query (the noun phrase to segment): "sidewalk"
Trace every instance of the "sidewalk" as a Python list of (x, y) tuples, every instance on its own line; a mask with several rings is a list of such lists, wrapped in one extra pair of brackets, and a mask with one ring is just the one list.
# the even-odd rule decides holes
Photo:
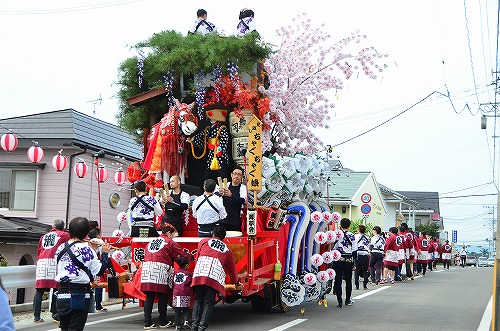
[[(44, 320), (44, 322), (39, 324), (33, 322), (33, 310), (18, 313), (14, 313), (14, 325), (17, 331), (24, 328), (32, 327), (36, 325), (46, 325), (50, 324), (56, 326), (53, 322), (52, 315), (48, 309), (42, 310), (41, 316)], [(122, 309), (122, 299), (111, 299), (102, 303), (109, 311), (116, 311)], [(138, 306), (138, 303), (127, 302), (127, 298), (126, 301), (127, 307), (134, 307)], [(97, 314), (106, 314), (106, 311), (101, 313), (94, 313)]]

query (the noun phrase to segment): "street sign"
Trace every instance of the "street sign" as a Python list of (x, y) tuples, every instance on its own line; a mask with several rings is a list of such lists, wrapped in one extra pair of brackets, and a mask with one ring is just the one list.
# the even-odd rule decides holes
[(364, 203), (368, 203), (370, 202), (372, 198), (370, 194), (368, 193), (363, 193), (361, 196), (361, 201)]
[(457, 243), (457, 230), (452, 230), (452, 243)]
[(368, 215), (371, 211), (371, 206), (368, 204), (363, 204), (361, 207), (361, 212), (366, 215), (367, 213)]

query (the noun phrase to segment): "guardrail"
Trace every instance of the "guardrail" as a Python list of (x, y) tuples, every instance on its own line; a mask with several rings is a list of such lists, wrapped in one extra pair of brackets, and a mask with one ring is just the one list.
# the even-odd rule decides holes
[(25, 266), (18, 266), (0, 267), (0, 275), (3, 285), (5, 289), (29, 288), (35, 286), (36, 278), (36, 265), (27, 265)]

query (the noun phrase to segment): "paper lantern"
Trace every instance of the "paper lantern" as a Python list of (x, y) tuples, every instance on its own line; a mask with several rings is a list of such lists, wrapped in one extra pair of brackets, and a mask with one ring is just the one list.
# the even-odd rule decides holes
[(119, 213), (118, 213), (117, 217), (117, 221), (120, 223), (125, 223), (127, 220), (127, 216), (126, 212), (121, 212)]
[(329, 274), (325, 271), (319, 271), (316, 276), (318, 281), (324, 284), (329, 281)]
[(126, 180), (126, 176), (122, 169), (123, 168), (119, 168), (115, 174), (114, 175), (114, 180), (116, 184), (121, 186), (122, 185), (124, 184)]
[(317, 211), (315, 211), (311, 213), (310, 217), (312, 222), (317, 223), (321, 222), (323, 220), (323, 216), (321, 212)]
[(80, 178), (84, 178), (87, 175), (88, 171), (88, 167), (84, 161), (82, 161), (84, 160), (80, 161), (75, 165), (74, 170), (75, 174)]
[(58, 154), (54, 156), (52, 160), (52, 164), (54, 168), (57, 172), (61, 172), (66, 168), (67, 164), (67, 158), (59, 152)]
[(317, 276), (312, 273), (309, 273), (305, 274), (303, 279), (305, 284), (310, 286), (315, 284), (317, 279), (316, 277)]
[(329, 276), (329, 280), (334, 280), (335, 276), (335, 274), (336, 274), (334, 270), (335, 269), (329, 268), (325, 270), (328, 274)]
[(340, 213), (338, 212), (334, 212), (332, 213), (333, 221), (337, 223), (342, 219), (340, 218), (342, 218)]
[(118, 229), (116, 231), (115, 229), (112, 233), (112, 236), (115, 237), (123, 237), (125, 235), (123, 231)]
[(317, 232), (314, 236), (315, 243), (322, 244), (326, 243), (327, 239), (326, 234), (323, 232)]
[(14, 151), (17, 147), (18, 143), (18, 139), (15, 135), (11, 133), (6, 133), (8, 134), (4, 134), (1, 138), (1, 148), (8, 152)]
[(94, 174), (95, 179), (101, 183), (106, 181), (108, 177), (108, 170), (103, 166), (99, 166), (96, 170)]
[(333, 217), (331, 213), (327, 211), (324, 211), (323, 214), (323, 221), (330, 223), (333, 222)]
[(337, 250), (332, 250), (331, 252), (333, 256), (333, 261), (339, 261), (341, 257), (341, 253)]
[(326, 232), (326, 238), (328, 243), (332, 243), (336, 241), (336, 231), (331, 231), (331, 230)]
[(324, 261), (322, 255), (318, 254), (313, 254), (310, 259), (312, 265), (315, 265), (313, 266), (318, 267), (323, 264)]
[(37, 163), (41, 161), (43, 159), (44, 153), (43, 149), (37, 145), (35, 145), (29, 148), (27, 153), (28, 157), (32, 163)]
[(328, 264), (334, 261), (333, 253), (331, 251), (327, 251), (328, 252), (324, 252), (322, 255), (324, 262), (324, 263)]

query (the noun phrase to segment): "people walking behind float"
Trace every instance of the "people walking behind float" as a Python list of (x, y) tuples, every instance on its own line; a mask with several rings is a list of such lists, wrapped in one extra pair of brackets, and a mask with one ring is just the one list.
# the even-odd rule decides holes
[(413, 233), (412, 229), (409, 229), (407, 223), (402, 223), (401, 225), (404, 229), (404, 235), (406, 236), (407, 240), (406, 245), (407, 243), (407, 250), (405, 253), (407, 258), (406, 259), (405, 267), (406, 271), (406, 275), (408, 279), (414, 280), (414, 261), (416, 253), (415, 246), (415, 237)]
[(223, 241), (226, 235), (226, 229), (222, 226), (216, 226), (213, 230), (212, 238), (207, 238), (200, 241), (198, 245), (198, 256), (193, 275), (192, 283), (195, 293), (195, 299), (192, 316), (192, 331), (202, 331), (207, 329), (215, 302), (215, 296), (225, 297), (225, 286), (226, 272), (229, 276), (230, 282), (234, 284), (239, 284), (237, 271), (232, 253)]
[(384, 272), (382, 280), (381, 279), (380, 284), (384, 284), (388, 282), (394, 284), (395, 277), (395, 273), (398, 267), (399, 259), (399, 251), (402, 246), (402, 240), (398, 236), (398, 228), (392, 226), (389, 230), (390, 236), (386, 240), (384, 247), (385, 256), (384, 257)]
[[(69, 233), (64, 231), (64, 221), (60, 219), (56, 219), (52, 225), (52, 228), (49, 232), (42, 236), (38, 242), (38, 253), (36, 261), (36, 272), (35, 295), (33, 299), (33, 307), (34, 323), (41, 323), (44, 321), (40, 316), (42, 309), (42, 298), (43, 294), (51, 289), (56, 289), (60, 286), (54, 279), (57, 269), (55, 255), (58, 247), (69, 240)], [(54, 298), (51, 305), (50, 310), (53, 320), (58, 321), (59, 317), (57, 316), (56, 301)]]
[(437, 238), (433, 238), (434, 250), (434, 262), (433, 267), (435, 270), (437, 265), (440, 261), (440, 254), (441, 248), (439, 244), (439, 239)]
[(370, 257), (369, 262), (370, 274), (371, 282), (378, 285), (381, 279), (382, 270), (383, 266), (384, 250), (385, 240), (381, 235), (381, 228), (378, 226), (374, 226), (372, 230), (373, 235), (371, 239), (370, 250)]
[(217, 194), (222, 197), (224, 206), (228, 216), (221, 220), (220, 223), (227, 231), (235, 231), (242, 232), (242, 207), (245, 205), (247, 197), (247, 191), (246, 186), (242, 184), (243, 174), (243, 168), (237, 165), (231, 173), (231, 181), (228, 185), (227, 189), (220, 187), (216, 187)]
[(254, 14), (253, 10), (252, 10), (245, 8), (241, 10), (240, 9), (239, 18), (239, 22), (237, 26), (237, 36), (242, 36), (247, 34), (253, 31), (256, 31), (256, 26), (254, 18)]
[(435, 259), (434, 254), (435, 248), (433, 240), (431, 236), (432, 235), (426, 234), (426, 238), (428, 243), (428, 249), (429, 257), (427, 265), (429, 271), (431, 272), (433, 271), (434, 259)]
[[(181, 256), (176, 261), (179, 266), (179, 268), (175, 271), (173, 283), (173, 295), (172, 306), (175, 311), (175, 322), (176, 330), (180, 330), (189, 328), (189, 319), (191, 318), (192, 306), (194, 298), (194, 292), (191, 286), (193, 272), (188, 270), (190, 261), (185, 256)], [(184, 320), (184, 324), (182, 324), (181, 320), (182, 316)]]
[(174, 263), (181, 255), (189, 259), (192, 257), (187, 253), (175, 242), (171, 239), (175, 236), (176, 230), (174, 226), (167, 223), (161, 226), (162, 234), (157, 238), (152, 239), (146, 247), (144, 259), (142, 266), (141, 283), (140, 290), (145, 293), (146, 297), (144, 304), (144, 310), (145, 330), (152, 329), (157, 327), (152, 321), (152, 311), (155, 298), (158, 298), (158, 310), (160, 318), (159, 327), (164, 328), (175, 325), (173, 322), (167, 322), (167, 305), (169, 296), (172, 292), (174, 269)]
[(59, 282), (59, 287), (57, 295), (57, 310), (60, 320), (60, 327), (63, 331), (72, 330), (83, 330), (87, 319), (90, 302), (90, 298), (91, 292), (90, 283), (96, 275), (102, 274), (107, 268), (109, 264), (108, 254), (111, 248), (108, 242), (102, 245), (102, 253), (100, 261), (95, 252), (97, 245), (86, 243), (84, 240), (88, 234), (90, 226), (88, 219), (81, 217), (76, 217), (70, 221), (69, 228), (69, 233), (70, 237), (69, 241), (59, 246), (56, 252), (57, 258), (57, 272), (55, 280)]
[(344, 302), (346, 306), (350, 306), (355, 302), (351, 300), (352, 286), (352, 273), (354, 265), (353, 256), (353, 252), (357, 250), (357, 246), (354, 234), (348, 231), (351, 224), (351, 222), (347, 217), (340, 220), (340, 228), (343, 233), (342, 239), (335, 241), (332, 248), (338, 250), (341, 254), (340, 260), (332, 262), (332, 266), (335, 271), (334, 290), (337, 297), (338, 305), (336, 306), (340, 308), (343, 306), (342, 295), (342, 280), (345, 279), (345, 289), (346, 293)]
[(194, 34), (198, 33), (204, 35), (211, 33), (215, 33), (216, 32), (216, 28), (214, 24), (210, 22), (207, 21), (207, 11), (203, 9), (199, 9), (196, 14), (197, 16), (197, 20), (193, 25), (188, 31), (188, 34)]
[(465, 268), (466, 262), (467, 252), (465, 246), (463, 246), (459, 253), (460, 259), (460, 265), (464, 268)]
[[(33, 301), (33, 305), (34, 323), (41, 323), (45, 321), (41, 318), (41, 312), (42, 298), (43, 294), (51, 289), (57, 289), (59, 285), (54, 279), (57, 271), (56, 260), (56, 251), (61, 244), (67, 242), (70, 237), (68, 233), (64, 231), (65, 223), (62, 219), (56, 219), (53, 223), (52, 229), (46, 234), (41, 237), (38, 244), (36, 268), (36, 274), (35, 295)], [(52, 318), (56, 321), (60, 320), (57, 314), (55, 294), (50, 307)]]
[(129, 203), (128, 210), (131, 214), (132, 219), (131, 236), (134, 237), (157, 237), (158, 233), (155, 227), (155, 216), (162, 216), (163, 210), (161, 203), (155, 199), (155, 197), (148, 195), (146, 183), (142, 180), (140, 180), (135, 182), (133, 186), (136, 197), (131, 198)]
[(406, 235), (404, 233), (405, 229), (402, 225), (398, 227), (397, 241), (401, 243), (399, 251), (399, 254), (398, 267), (396, 270), (395, 277), (395, 281), (403, 281), (402, 270), (403, 265), (405, 265), (407, 257), (408, 248), (408, 244)]
[(417, 262), (421, 271), (424, 276), (426, 275), (426, 271), (429, 260), (429, 248), (430, 244), (426, 237), (426, 233), (425, 232), (421, 232), (419, 237), (416, 242), (417, 244)]
[(227, 213), (223, 203), (222, 198), (214, 194), (216, 184), (213, 179), (206, 179), (204, 182), (204, 194), (196, 198), (193, 202), (192, 207), (193, 217), (196, 218), (198, 225), (198, 237), (211, 237), (213, 229), (214, 229), (219, 221), (227, 217)]
[(452, 254), (452, 246), (450, 245), (448, 240), (445, 240), (445, 242), (443, 246), (442, 247), (441, 260), (443, 263), (443, 268), (449, 270), (450, 264), (451, 264)]
[(355, 240), (357, 249), (354, 253), (355, 257), (355, 273), (354, 277), (355, 283), (355, 289), (359, 291), (359, 277), (363, 277), (363, 289), (368, 289), (367, 287), (369, 275), (369, 254), (370, 239), (365, 235), (366, 227), (363, 225), (359, 225), (357, 233), (355, 235)]
[(184, 221), (183, 216), (185, 211), (188, 209), (190, 201), (190, 196), (187, 192), (183, 192), (181, 188), (181, 181), (179, 176), (175, 175), (169, 179), (170, 189), (169, 193), (166, 198), (164, 209), (165, 213), (162, 219), (162, 223), (169, 223), (175, 227), (179, 236), (183, 236), (183, 227)]

